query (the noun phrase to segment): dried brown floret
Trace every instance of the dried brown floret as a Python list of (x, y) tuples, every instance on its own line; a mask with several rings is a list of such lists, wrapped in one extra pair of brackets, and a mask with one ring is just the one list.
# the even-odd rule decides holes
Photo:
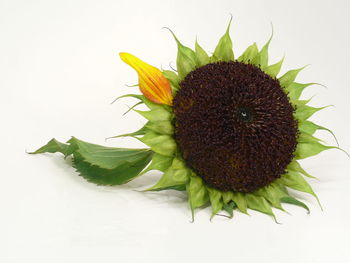
[(269, 184), (283, 174), (288, 164), (292, 161), (297, 142), (298, 129), (296, 120), (292, 117), (294, 109), (280, 85), (278, 80), (272, 78), (256, 66), (237, 62), (220, 62), (208, 64), (189, 73), (181, 83), (181, 87), (174, 99), (175, 125), (175, 138), (185, 161), (208, 185), (223, 191), (233, 190), (243, 192), (251, 192)]

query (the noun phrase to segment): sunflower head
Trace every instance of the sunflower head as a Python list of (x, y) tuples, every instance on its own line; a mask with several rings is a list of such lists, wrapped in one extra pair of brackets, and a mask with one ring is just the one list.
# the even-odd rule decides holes
[(300, 165), (299, 160), (316, 155), (325, 150), (338, 147), (324, 145), (313, 135), (318, 130), (329, 130), (308, 120), (314, 113), (326, 107), (317, 108), (307, 105), (308, 101), (299, 100), (303, 90), (314, 83), (301, 84), (295, 81), (298, 74), (303, 68), (290, 70), (280, 77), (279, 73), (284, 59), (274, 64), (268, 64), (268, 49), (272, 36), (260, 50), (255, 43), (249, 46), (240, 57), (235, 58), (230, 37), (230, 22), (228, 28), (219, 41), (212, 55), (208, 55), (196, 40), (194, 51), (183, 45), (172, 32), (178, 47), (176, 71), (160, 71), (131, 55), (121, 54), (122, 59), (139, 73), (139, 85), (143, 96), (137, 97), (149, 107), (150, 111), (137, 111), (148, 120), (142, 131), (131, 134), (150, 147), (155, 154), (150, 165), (143, 172), (155, 169), (164, 172), (159, 182), (148, 190), (156, 191), (170, 189), (187, 191), (192, 212), (197, 208), (211, 204), (213, 216), (223, 209), (232, 215), (235, 208), (246, 214), (248, 208), (274, 216), (271, 207), (283, 209), (281, 203), (289, 203), (303, 207), (308, 210), (307, 206), (289, 193), (288, 188), (311, 194), (319, 200), (304, 176), (311, 177)]

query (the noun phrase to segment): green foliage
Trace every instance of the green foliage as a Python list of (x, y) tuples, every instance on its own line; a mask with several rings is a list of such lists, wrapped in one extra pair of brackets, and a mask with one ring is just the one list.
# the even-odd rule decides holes
[(177, 158), (174, 158), (172, 164), (165, 172), (156, 185), (155, 185), (147, 190), (149, 191), (158, 190), (162, 190), (172, 188), (174, 187), (186, 185), (189, 180), (189, 176), (190, 170), (187, 169), (183, 161)]
[(301, 83), (293, 82), (290, 84), (285, 88), (288, 93), (288, 97), (292, 100), (298, 100), (300, 97), (304, 89), (312, 85), (314, 85), (317, 83), (307, 83), (303, 84)]
[(280, 200), (283, 197), (288, 196), (288, 194), (286, 190), (280, 185), (278, 184), (272, 183), (260, 189), (253, 194), (264, 197), (267, 201), (269, 201), (272, 205), (273, 206), (279, 209), (283, 210)]
[(67, 156), (69, 145), (64, 143), (62, 143), (53, 138), (45, 145), (40, 148), (34, 152), (29, 153), (31, 154), (48, 153), (54, 153), (59, 152)]
[(73, 155), (73, 166), (75, 167), (82, 177), (91, 182), (100, 185), (117, 185), (126, 183), (139, 175), (141, 171), (145, 168), (152, 158), (153, 152), (148, 149), (131, 149), (106, 147), (85, 142), (72, 137), (66, 144), (60, 143), (53, 139), (46, 145), (37, 150), (33, 154), (43, 153), (47, 152), (54, 153), (58, 152), (62, 153), (66, 156)]
[(168, 157), (174, 156), (176, 151), (177, 147), (176, 143), (172, 136), (167, 135), (163, 135), (150, 131), (149, 131), (141, 138), (136, 138), (138, 139), (142, 142), (147, 145), (156, 153), (158, 153), (165, 156), (170, 156)]
[(208, 192), (204, 184), (203, 180), (199, 177), (194, 175), (195, 176), (190, 176), (190, 180), (188, 184), (187, 185), (187, 189), (189, 204), (191, 209), (192, 215), (192, 220), (194, 217), (194, 210), (207, 204), (209, 200), (209, 197)]
[(310, 213), (310, 211), (307, 205), (300, 201), (290, 196), (285, 196), (280, 199), (281, 203), (286, 203), (295, 205), (303, 208), (307, 210), (308, 213)]
[(268, 66), (268, 49), (273, 36), (273, 32), (271, 35), (271, 36), (267, 42), (263, 47), (256, 58), (258, 58), (258, 63), (263, 70)]
[(171, 135), (174, 133), (174, 128), (173, 124), (170, 121), (166, 120), (162, 120), (164, 121), (150, 122), (144, 126), (146, 127), (146, 128), (152, 131), (156, 132), (160, 134)]
[(316, 177), (312, 176), (304, 170), (298, 162), (294, 159), (293, 159), (291, 163), (287, 166), (287, 170), (290, 171), (298, 172), (302, 174), (307, 177), (315, 179), (317, 179)]
[(162, 72), (164, 76), (168, 79), (171, 85), (172, 91), (173, 91), (173, 95), (179, 90), (180, 86), (180, 79), (178, 75), (174, 72), (169, 70), (163, 70)]
[(216, 61), (233, 61), (234, 59), (234, 55), (232, 45), (232, 41), (230, 37), (229, 30), (230, 32), (230, 27), (232, 20), (232, 16), (229, 23), (229, 24), (225, 33), (220, 39), (214, 51), (213, 56), (213, 60)]
[(231, 201), (227, 203), (224, 203), (222, 209), (228, 213), (229, 214), (229, 218), (233, 218), (233, 212), (235, 208), (236, 210), (237, 206), (235, 203), (236, 202)]
[(163, 108), (156, 108), (158, 109), (153, 109), (149, 111), (145, 111), (133, 110), (138, 113), (148, 120), (152, 122), (167, 121), (171, 120), (172, 118), (172, 113)]
[(276, 78), (280, 71), (284, 60), (284, 56), (280, 61), (274, 64), (267, 66), (263, 69), (265, 73), (269, 75), (274, 78)]
[(280, 85), (285, 88), (286, 88), (291, 84), (293, 83), (297, 76), (299, 72), (305, 68), (306, 67), (302, 67), (302, 68), (291, 70), (287, 72), (281, 77), (279, 79)]
[(211, 205), (212, 210), (212, 214), (211, 218), (212, 218), (221, 210), (223, 206), (222, 197), (221, 191), (218, 190), (210, 187), (207, 187), (208, 192), (209, 194), (209, 198)]
[(197, 39), (195, 45), (195, 49), (196, 57), (197, 67), (200, 67), (205, 65), (209, 63), (210, 61), (210, 59), (205, 50), (199, 45)]
[(157, 170), (163, 172), (165, 172), (171, 165), (173, 161), (173, 157), (170, 157), (159, 154), (158, 153), (154, 153), (152, 157), (152, 159), (151, 164), (141, 173), (143, 174), (149, 171), (153, 170)]
[(280, 178), (275, 181), (278, 183), (284, 185), (295, 190), (297, 190), (303, 192), (308, 193), (312, 195), (319, 201), (317, 196), (314, 192), (311, 187), (305, 180), (298, 172), (290, 171), (289, 172), (285, 174)]
[(294, 115), (294, 116), (297, 120), (302, 122), (306, 120), (312, 116), (312, 115), (321, 110), (330, 106), (326, 106), (319, 108), (317, 108), (306, 105), (299, 105), (301, 106), (297, 107), (296, 111)]
[(169, 29), (169, 30), (173, 36), (177, 44), (178, 51), (176, 65), (177, 63), (177, 70), (179, 78), (182, 79), (190, 72), (194, 70), (196, 67), (196, 56), (195, 52), (191, 49), (183, 45), (178, 39), (173, 32)]
[(253, 62), (255, 58), (258, 54), (259, 53), (258, 48), (256, 44), (257, 43), (253, 43), (253, 44), (249, 46), (237, 60), (240, 62), (247, 63), (253, 63)]
[(247, 214), (247, 202), (243, 193), (237, 192), (233, 192), (232, 195), (232, 199), (235, 203), (240, 211), (243, 213)]
[(245, 199), (246, 197), (247, 204), (250, 209), (258, 211), (266, 214), (272, 216), (275, 220), (275, 216), (272, 211), (271, 207), (265, 198), (260, 196), (257, 196), (253, 194), (245, 194)]

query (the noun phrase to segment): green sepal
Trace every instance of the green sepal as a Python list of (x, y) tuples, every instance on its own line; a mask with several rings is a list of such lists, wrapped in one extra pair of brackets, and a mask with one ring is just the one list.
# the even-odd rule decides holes
[(171, 165), (165, 172), (158, 182), (153, 186), (146, 191), (149, 191), (169, 189), (170, 187), (174, 187), (186, 185), (188, 183), (189, 179), (190, 170), (188, 170), (185, 166), (184, 162), (178, 158), (174, 158)]
[(298, 143), (306, 143), (317, 142), (321, 142), (321, 139), (319, 139), (315, 137), (312, 135), (305, 133), (301, 132), (300, 131), (297, 139)]
[(282, 76), (279, 79), (280, 85), (285, 88), (286, 88), (291, 84), (293, 83), (297, 76), (299, 72), (305, 68), (306, 66), (303, 67), (298, 69), (291, 70), (287, 72)]
[(173, 93), (178, 91), (180, 87), (180, 79), (178, 75), (174, 72), (169, 70), (163, 70), (162, 72), (163, 74), (169, 81), (170, 82)]
[(201, 67), (209, 63), (210, 61), (210, 59), (208, 55), (204, 49), (200, 46), (197, 40), (196, 39), (195, 47), (196, 61), (197, 67)]
[(59, 152), (67, 156), (69, 145), (64, 143), (62, 143), (53, 138), (45, 145), (33, 152), (30, 152), (30, 154), (50, 153), (54, 153)]
[(337, 139), (334, 133), (329, 129), (322, 126), (316, 124), (310, 121), (306, 120), (306, 121), (299, 123), (298, 128), (300, 132), (303, 132), (312, 135), (318, 130), (324, 130), (330, 133), (334, 138), (338, 146), (339, 146), (338, 140)]
[(174, 133), (174, 127), (172, 123), (170, 121), (164, 120), (165, 121), (149, 122), (144, 126), (148, 129), (151, 130), (160, 134), (171, 135)]
[(290, 171), (293, 171), (298, 172), (302, 174), (307, 177), (315, 179), (317, 179), (316, 177), (312, 176), (303, 169), (299, 163), (300, 162), (297, 162), (294, 158), (291, 163), (288, 165), (286, 169)]
[(255, 194), (246, 194), (245, 197), (247, 201), (248, 208), (264, 213), (271, 216), (276, 220), (275, 216), (270, 205), (267, 200), (263, 197), (254, 195)]
[(161, 135), (152, 131), (148, 131), (142, 138), (136, 138), (139, 140), (150, 147), (155, 153), (158, 153), (165, 156), (174, 156), (174, 155), (176, 151), (177, 147), (176, 143), (172, 137), (168, 135)]
[(285, 89), (288, 93), (288, 97), (292, 100), (298, 100), (300, 97), (304, 89), (312, 85), (316, 85), (318, 83), (309, 83), (301, 84), (303, 83), (292, 82), (291, 84), (286, 87), (285, 88)]
[(314, 192), (312, 188), (306, 180), (297, 172), (291, 171), (287, 171), (289, 172), (281, 176), (282, 177), (276, 180), (277, 182), (295, 190), (297, 190), (303, 192), (308, 193), (314, 196), (318, 202), (319, 204), (319, 200), (317, 196)]
[(170, 112), (163, 108), (159, 108), (148, 111), (144, 111), (136, 110), (133, 110), (138, 113), (148, 120), (152, 122), (167, 121), (171, 120), (173, 115)]
[(248, 214), (247, 211), (247, 202), (244, 195), (242, 193), (238, 192), (233, 192), (232, 199), (236, 204), (239, 210), (243, 213)]
[(191, 210), (192, 216), (192, 222), (194, 218), (194, 210), (201, 207), (205, 206), (208, 202), (209, 201), (209, 197), (208, 192), (204, 184), (202, 179), (199, 177), (194, 175), (195, 176), (191, 175), (193, 176), (190, 176), (190, 180), (187, 186), (188, 199)]
[(232, 191), (227, 191), (229, 192), (222, 192), (223, 203), (224, 202), (226, 204), (232, 201), (233, 193)]
[(149, 122), (148, 123), (138, 130), (134, 132), (130, 133), (123, 134), (115, 136), (113, 136), (106, 139), (110, 139), (113, 138), (128, 137), (133, 137), (137, 136), (144, 135), (146, 134), (148, 130), (147, 127), (146, 127)]
[(209, 195), (209, 199), (211, 204), (212, 212), (211, 219), (222, 209), (223, 205), (222, 199), (222, 195), (220, 191), (216, 189), (209, 187), (207, 187), (207, 188)]
[(283, 197), (288, 195), (287, 191), (281, 185), (274, 183), (269, 184), (269, 185), (262, 188), (255, 192), (253, 193), (256, 195), (264, 197), (265, 199), (271, 203), (271, 205), (279, 209), (284, 211), (284, 210), (281, 205), (280, 200)]
[(263, 69), (264, 72), (269, 75), (273, 78), (276, 78), (280, 71), (284, 60), (284, 56), (280, 61), (274, 64), (268, 66)]
[(300, 105), (296, 110), (294, 114), (294, 116), (297, 120), (302, 122), (307, 120), (309, 118), (314, 114), (317, 112), (330, 106), (331, 105), (318, 108), (313, 107), (306, 105)]
[(158, 104), (151, 101), (146, 98), (145, 96), (136, 94), (127, 94), (118, 97), (111, 103), (113, 103), (118, 100), (122, 98), (130, 97), (138, 99), (144, 103), (150, 110), (159, 110), (157, 109), (165, 110), (169, 112), (173, 111), (172, 110), (171, 107), (168, 106), (163, 104)]
[(189, 73), (195, 69), (196, 67), (196, 56), (195, 52), (191, 49), (187, 47), (182, 44), (171, 30), (169, 30), (173, 36), (177, 44), (178, 51), (177, 56), (176, 65), (177, 63), (177, 70), (179, 78), (182, 79)]
[(309, 215), (310, 211), (307, 205), (304, 203), (290, 196), (285, 196), (280, 199), (281, 204), (282, 203), (286, 203), (295, 205), (303, 208), (307, 210), (307, 211)]
[(253, 63), (254, 59), (255, 59), (259, 52), (256, 43), (253, 43), (253, 44), (249, 46), (237, 60), (240, 62), (249, 63)]
[(237, 206), (235, 203), (236, 202), (231, 201), (227, 203), (224, 203), (222, 209), (228, 213), (229, 214), (229, 218), (233, 218), (233, 212), (235, 208), (236, 210)]
[(40, 153), (49, 152), (53, 153), (58, 152), (62, 153), (66, 156), (73, 155), (73, 166), (75, 167), (82, 177), (91, 182), (100, 185), (117, 185), (126, 183), (138, 176), (151, 160), (153, 152), (148, 149), (136, 149), (118, 148), (106, 147), (85, 142), (72, 137), (66, 144), (59, 143), (55, 140), (52, 140), (46, 145), (33, 153)]
[(299, 160), (300, 159), (304, 159), (318, 154), (324, 151), (330, 149), (334, 149), (338, 147), (331, 146), (327, 146), (320, 143), (316, 141), (311, 141), (309, 142), (299, 142), (295, 151), (295, 158)]
[(258, 64), (259, 64), (262, 70), (263, 70), (267, 67), (268, 63), (268, 49), (273, 36), (273, 31), (269, 39), (263, 47), (259, 53), (257, 57), (259, 60)]
[(147, 192), (145, 191), (150, 191), (157, 192), (167, 190), (185, 191), (186, 189), (186, 185), (173, 185), (175, 186), (170, 186), (161, 188), (153, 189), (148, 189), (144, 191)]
[(232, 17), (231, 16), (227, 29), (225, 33), (220, 39), (214, 51), (213, 56), (213, 60), (216, 61), (233, 61), (234, 59), (234, 55), (232, 45), (232, 41), (230, 37), (229, 30), (230, 32), (230, 26), (232, 21)]
[(144, 174), (152, 170), (156, 170), (164, 172), (170, 167), (173, 161), (173, 157), (166, 156), (156, 153), (154, 153), (152, 157), (152, 159), (151, 163), (146, 169), (142, 171), (142, 174)]
[(143, 102), (141, 101), (139, 102), (138, 102), (132, 106), (130, 107), (129, 108), (126, 112), (123, 113), (123, 117), (125, 115), (135, 108), (139, 105), (143, 104)]

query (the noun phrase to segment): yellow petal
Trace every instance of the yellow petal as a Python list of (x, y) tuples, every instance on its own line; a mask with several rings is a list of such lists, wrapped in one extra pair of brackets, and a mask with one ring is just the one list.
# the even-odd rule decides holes
[(120, 53), (119, 55), (123, 61), (137, 71), (139, 79), (139, 87), (144, 96), (153, 102), (160, 104), (172, 105), (172, 92), (170, 84), (168, 80), (162, 73), (159, 69), (148, 64), (129, 53)]

